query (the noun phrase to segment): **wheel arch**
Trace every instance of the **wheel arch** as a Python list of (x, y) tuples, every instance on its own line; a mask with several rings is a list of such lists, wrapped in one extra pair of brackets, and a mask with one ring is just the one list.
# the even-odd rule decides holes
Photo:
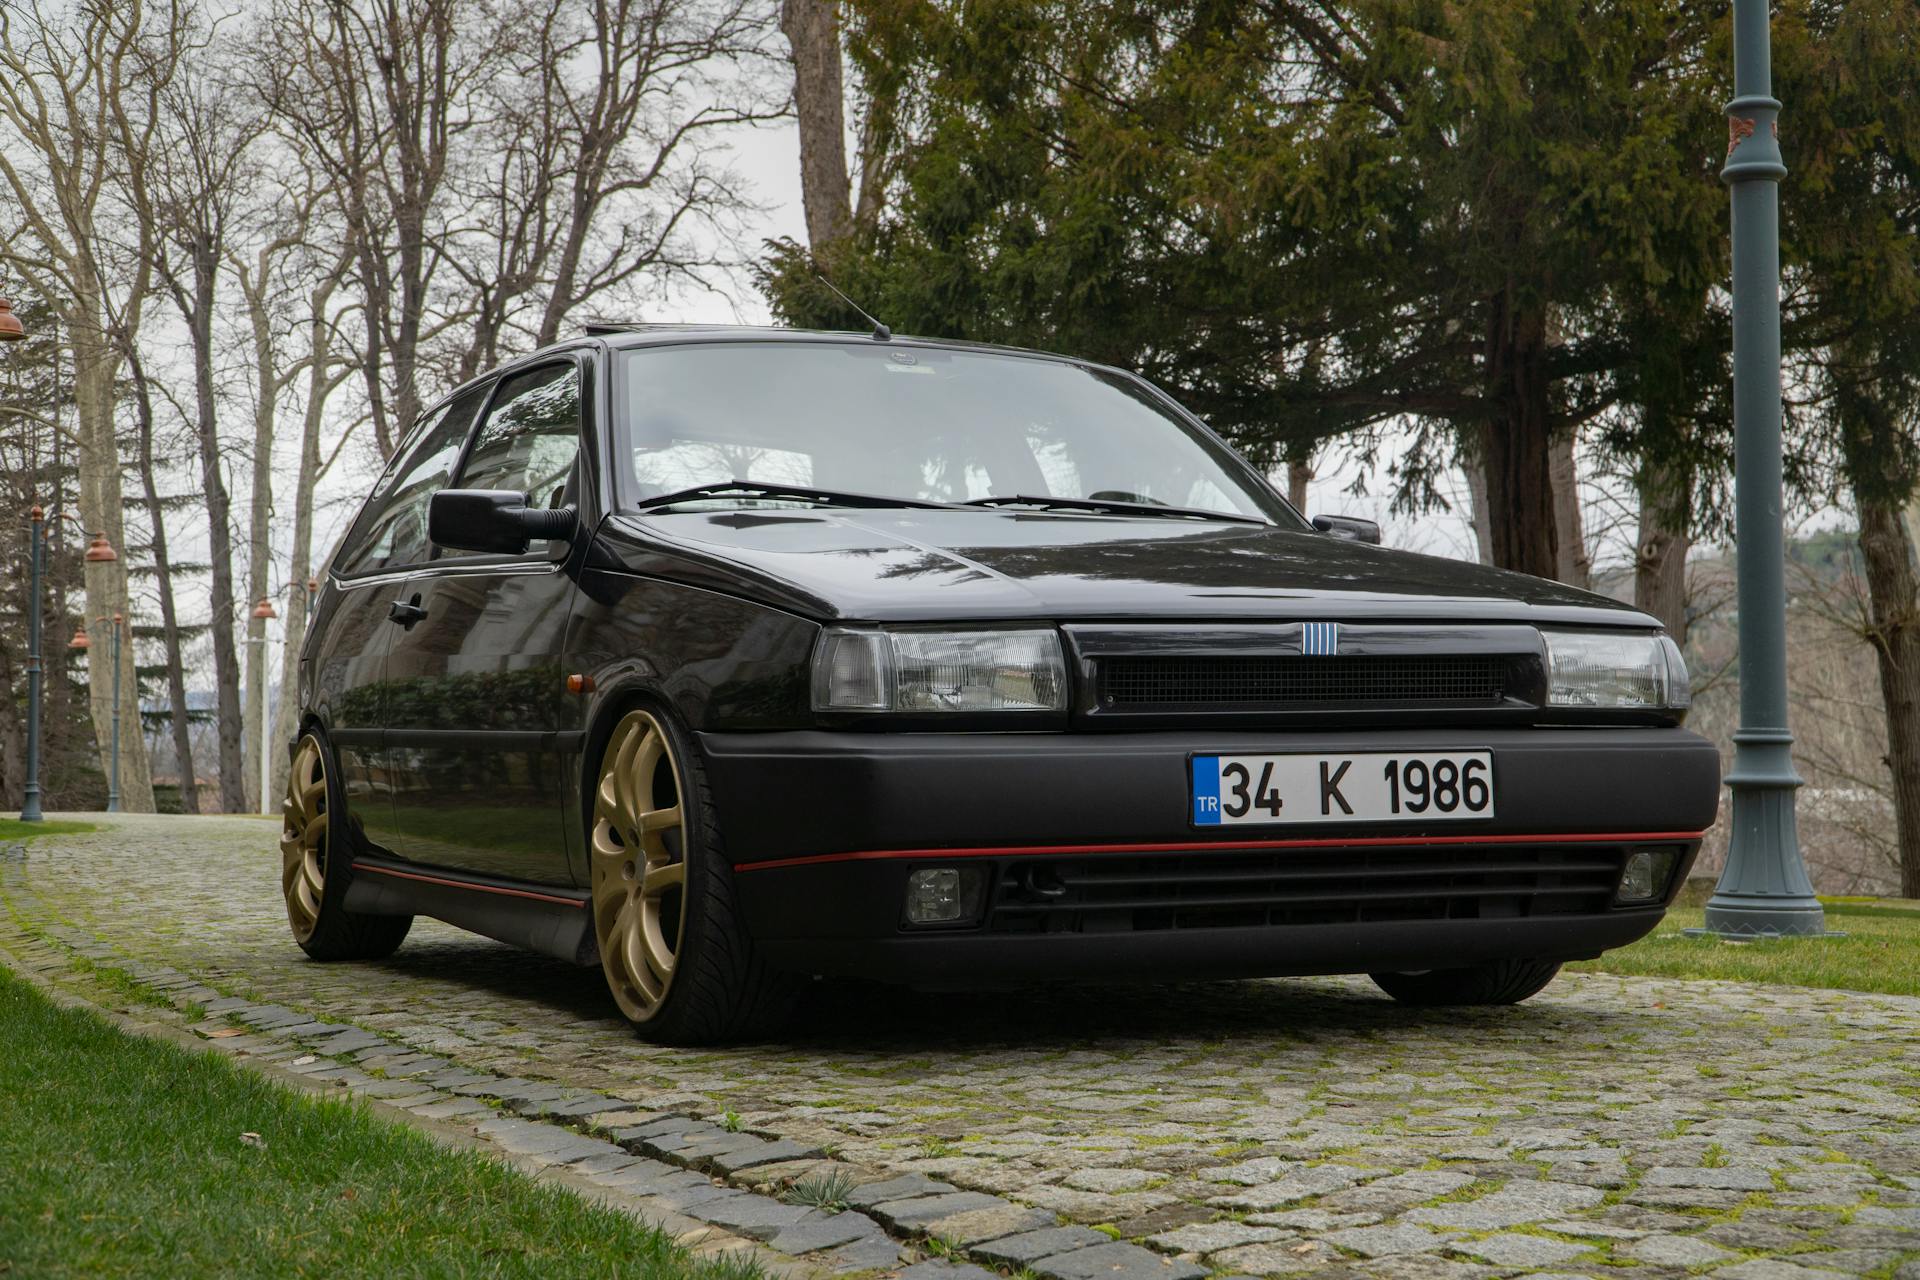
[(698, 750), (687, 712), (657, 682), (641, 671), (629, 671), (598, 693), (589, 711), (581, 745), (575, 807), (583, 853), (590, 845), (593, 829), (594, 791), (599, 774), (600, 760), (617, 724), (630, 710), (642, 710), (671, 720), (689, 750)]

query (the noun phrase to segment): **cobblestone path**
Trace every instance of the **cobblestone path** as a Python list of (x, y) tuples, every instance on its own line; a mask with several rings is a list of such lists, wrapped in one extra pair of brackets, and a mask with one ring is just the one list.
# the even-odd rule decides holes
[[(290, 941), (278, 892), (275, 825), (260, 820), (120, 817), (96, 835), (45, 840), (0, 864), (0, 946), (94, 938), (137, 964), (170, 967), (224, 993), (359, 1027), (457, 1067), (614, 1096), (647, 1113), (680, 1112), (826, 1153), (860, 1179), (918, 1174), (947, 1185), (937, 1215), (889, 1223), (897, 1238), (971, 1217), (972, 1258), (1015, 1271), (1028, 1259), (990, 1244), (989, 1224), (1065, 1231), (1086, 1258), (1087, 1226), (1178, 1260), (1156, 1273), (1362, 1276), (1388, 1280), (1478, 1280), (1532, 1273), (1604, 1277), (1626, 1267), (1637, 1280), (1706, 1273), (1729, 1280), (1835, 1280), (1839, 1274), (1920, 1280), (1920, 999), (1721, 984), (1567, 975), (1529, 1004), (1505, 1011), (1419, 1012), (1393, 1006), (1359, 978), (958, 996), (823, 983), (809, 995), (797, 1030), (778, 1043), (716, 1051), (657, 1050), (636, 1040), (617, 1017), (596, 970), (577, 970), (422, 920), (392, 960), (368, 965), (314, 965)], [(1110, 1266), (1088, 1260), (1082, 1280), (1137, 1270), (1118, 1253)]]

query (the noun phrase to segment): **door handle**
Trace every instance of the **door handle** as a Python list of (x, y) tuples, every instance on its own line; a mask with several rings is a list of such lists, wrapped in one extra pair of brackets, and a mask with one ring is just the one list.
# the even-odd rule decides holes
[(417, 594), (412, 597), (411, 602), (392, 601), (389, 605), (387, 616), (389, 621), (396, 623), (408, 630), (416, 623), (426, 618), (428, 611), (419, 604), (421, 596)]

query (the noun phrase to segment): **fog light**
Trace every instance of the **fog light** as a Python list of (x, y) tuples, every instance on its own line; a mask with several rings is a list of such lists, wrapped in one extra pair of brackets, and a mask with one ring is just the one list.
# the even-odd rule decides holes
[(1653, 901), (1663, 897), (1675, 864), (1676, 853), (1668, 849), (1638, 849), (1628, 854), (1615, 900), (1625, 903)]
[(915, 870), (908, 876), (905, 913), (907, 923), (917, 925), (952, 925), (970, 923), (977, 917), (983, 895), (984, 878), (979, 869), (943, 867)]

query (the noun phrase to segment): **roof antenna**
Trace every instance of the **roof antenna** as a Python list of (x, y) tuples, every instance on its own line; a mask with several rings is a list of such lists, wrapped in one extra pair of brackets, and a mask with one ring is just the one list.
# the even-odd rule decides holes
[(847, 305), (872, 325), (872, 337), (874, 341), (887, 342), (891, 337), (891, 331), (887, 326), (873, 317), (823, 275), (816, 272), (816, 279), (836, 295)]

